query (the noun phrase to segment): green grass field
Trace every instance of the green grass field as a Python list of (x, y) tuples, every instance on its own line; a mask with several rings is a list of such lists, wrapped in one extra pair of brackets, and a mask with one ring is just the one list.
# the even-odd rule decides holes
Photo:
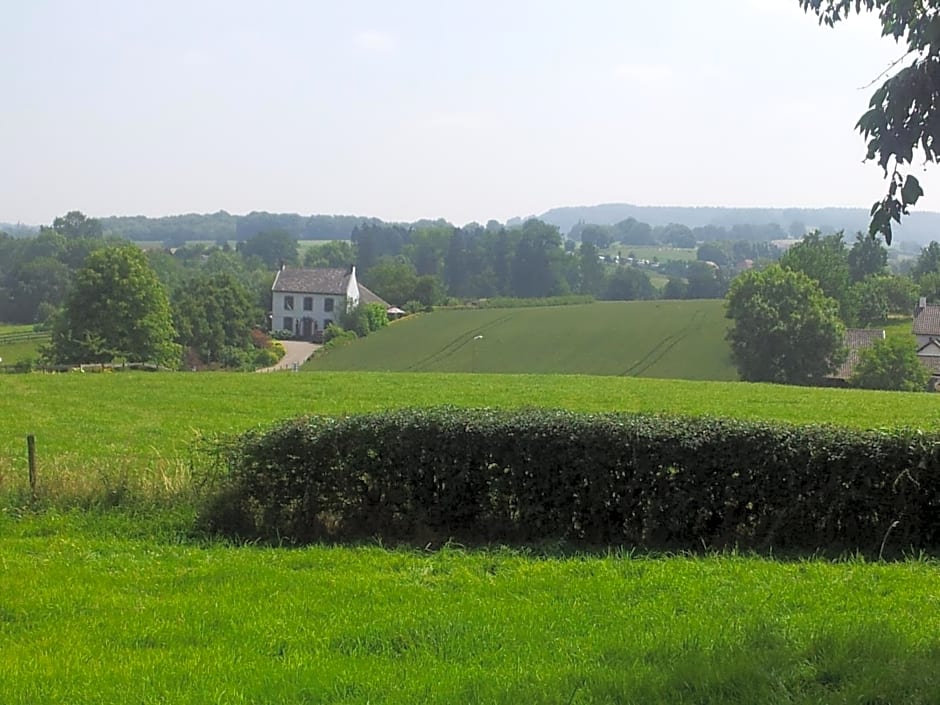
[(934, 395), (792, 387), (772, 385), (566, 375), (519, 375), (388, 373), (277, 373), (263, 374), (237, 373), (91, 373), (0, 375), (0, 492), (22, 492), (26, 482), (25, 435), (35, 434), (39, 459), (40, 490), (54, 497), (90, 497), (132, 491), (168, 496), (187, 493), (192, 484), (192, 445), (200, 436), (241, 431), (280, 419), (314, 413), (337, 414), (393, 408), (448, 404), (467, 407), (548, 407), (587, 411), (613, 410), (713, 415), (803, 423), (831, 423), (849, 427), (876, 428), (890, 426), (936, 427), (940, 421), (940, 411)]
[(56, 703), (638, 703), (934, 703), (940, 687), (940, 612), (936, 587), (940, 565), (923, 559), (897, 564), (781, 562), (745, 557), (633, 557), (628, 554), (557, 556), (503, 549), (466, 551), (453, 547), (431, 552), (363, 547), (313, 547), (297, 550), (182, 544), (168, 536), (140, 537), (140, 526), (104, 517), (83, 526), (80, 518), (48, 515), (27, 523), (0, 518), (3, 576), (0, 582), (0, 702), (10, 705)]
[(724, 336), (728, 326), (722, 300), (609, 302), (565, 306), (509, 309), (445, 310), (405, 318), (369, 337), (313, 359), (306, 368), (320, 370), (361, 370), (611, 375), (704, 380), (733, 380), (737, 377)]
[(33, 333), (34, 327), (30, 324), (22, 325), (0, 324), (0, 359), (3, 365), (12, 365), (25, 360), (36, 360), (39, 355), (39, 347), (48, 341), (48, 335), (40, 339), (15, 342), (4, 342), (2, 336), (10, 334), (28, 334)]
[[(934, 427), (940, 419), (933, 395), (814, 389), (736, 383), (561, 375), (287, 372), (267, 374), (110, 373), (5, 375), (0, 382), (0, 703), (511, 703), (935, 703), (940, 695), (940, 591), (940, 563), (923, 557), (900, 562), (777, 560), (754, 556), (643, 556), (621, 551), (567, 555), (561, 547), (419, 550), (363, 545), (284, 549), (226, 545), (190, 533), (203, 472), (192, 445), (201, 435), (237, 431), (304, 413), (338, 414), (412, 405), (543, 406), (587, 410), (639, 410), (830, 423), (866, 428), (901, 425)], [(26, 497), (25, 434), (37, 434), (39, 507), (30, 510)]]

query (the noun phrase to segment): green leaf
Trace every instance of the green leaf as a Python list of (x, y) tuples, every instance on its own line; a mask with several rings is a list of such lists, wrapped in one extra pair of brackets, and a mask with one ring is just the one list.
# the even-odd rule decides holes
[(924, 193), (916, 177), (907, 174), (901, 193), (903, 202), (905, 206), (914, 205)]

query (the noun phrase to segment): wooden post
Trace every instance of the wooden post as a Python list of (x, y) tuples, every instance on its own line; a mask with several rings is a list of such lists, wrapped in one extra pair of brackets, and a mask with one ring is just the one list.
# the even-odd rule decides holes
[(29, 483), (31, 496), (34, 500), (36, 497), (36, 485), (37, 479), (35, 449), (35, 437), (32, 433), (27, 436), (29, 475)]

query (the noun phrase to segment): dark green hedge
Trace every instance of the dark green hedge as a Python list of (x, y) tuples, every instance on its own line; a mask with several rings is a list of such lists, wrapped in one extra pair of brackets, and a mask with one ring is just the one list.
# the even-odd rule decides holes
[(269, 430), (248, 432), (222, 448), (230, 482), (205, 511), (203, 524), (215, 531), (301, 543), (328, 537), (378, 536), (416, 541), (444, 539), (521, 542), (559, 539), (586, 543), (693, 549), (729, 547), (880, 551), (884, 543), (894, 550), (931, 549), (940, 545), (940, 435), (907, 430), (863, 431), (820, 426), (802, 427), (724, 419), (620, 414), (588, 414), (546, 410), (497, 411), (441, 408), (392, 411), (339, 418), (309, 417), (285, 422)]

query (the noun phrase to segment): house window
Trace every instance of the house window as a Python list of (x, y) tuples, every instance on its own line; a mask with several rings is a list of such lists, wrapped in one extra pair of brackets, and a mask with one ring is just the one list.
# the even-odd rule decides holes
[(284, 296), (284, 310), (292, 311), (294, 307), (294, 296)]
[(303, 302), (303, 311), (313, 311), (313, 297), (304, 297)]
[(334, 298), (325, 298), (324, 303), (324, 312), (332, 312), (334, 309)]
[(330, 319), (325, 319), (324, 322), (324, 330), (334, 322)]
[(293, 323), (293, 318), (289, 316), (285, 316), (283, 319), (283, 324), (282, 329), (294, 332), (293, 331), (294, 321)]

